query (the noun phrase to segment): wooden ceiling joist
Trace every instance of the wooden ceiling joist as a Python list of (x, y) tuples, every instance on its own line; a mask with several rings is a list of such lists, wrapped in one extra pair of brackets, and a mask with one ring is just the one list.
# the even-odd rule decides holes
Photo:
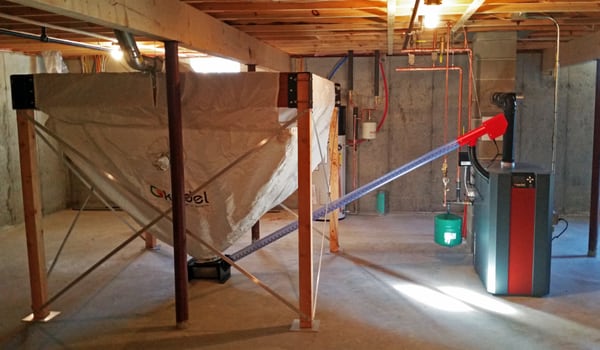
[[(178, 40), (180, 49), (189, 48), (219, 56), (232, 58), (244, 63), (256, 64), (278, 70), (289, 67), (289, 56), (338, 55), (352, 49), (361, 54), (375, 48), (394, 55), (399, 52), (398, 40), (403, 41), (409, 26), (415, 0), (216, 0), (85, 0), (0, 0), (0, 14), (7, 14), (112, 37), (113, 28), (125, 30), (133, 33), (138, 41)], [(540, 18), (551, 16), (561, 27), (561, 42), (566, 43), (582, 37), (589, 37), (600, 30), (600, 0), (443, 0), (439, 8), (441, 13), (441, 26), (435, 31), (424, 29), (421, 19), (424, 13), (419, 13), (414, 28), (416, 40), (410, 44), (430, 48), (434, 39), (443, 36), (450, 27), (457, 35), (464, 27), (467, 33), (498, 31), (518, 31), (518, 50), (534, 50), (553, 49), (555, 45), (555, 26), (550, 20)], [(23, 48), (24, 52), (36, 54), (50, 47), (30, 39), (25, 45), (15, 46), (17, 39), (8, 35), (0, 35), (0, 49), (15, 50)], [(36, 34), (41, 32), (41, 26), (28, 25), (0, 17), (0, 28)], [(98, 39), (64, 31), (47, 28), (48, 35), (58, 38), (98, 44)], [(396, 4), (394, 17), (388, 16), (388, 3)], [(462, 34), (455, 41), (462, 42)], [(424, 10), (427, 6), (421, 5), (419, 11)]]
[(289, 55), (209, 16), (179, 1), (164, 1), (138, 0), (134, 2), (123, 0), (114, 0), (109, 2), (97, 0), (82, 1), (72, 0), (17, 0), (13, 2), (31, 7), (103, 26), (127, 31), (158, 40), (172, 40), (177, 41), (183, 46), (219, 56), (231, 58), (246, 64), (253, 64), (287, 72), (290, 68), (290, 59)]

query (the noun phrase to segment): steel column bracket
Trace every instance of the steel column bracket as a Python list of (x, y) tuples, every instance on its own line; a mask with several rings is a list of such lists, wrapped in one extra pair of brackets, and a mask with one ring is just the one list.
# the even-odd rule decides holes
[(280, 107), (297, 108), (298, 104), (298, 81), (300, 75), (306, 75), (309, 82), (308, 88), (309, 90), (309, 100), (308, 102), (309, 108), (313, 108), (312, 93), (312, 73), (280, 73), (279, 81), (280, 85), (278, 100), (278, 106)]
[(11, 86), (12, 106), (14, 110), (32, 109), (36, 108), (35, 102), (35, 98), (34, 83), (33, 75), (29, 74), (25, 75), (10, 75)]

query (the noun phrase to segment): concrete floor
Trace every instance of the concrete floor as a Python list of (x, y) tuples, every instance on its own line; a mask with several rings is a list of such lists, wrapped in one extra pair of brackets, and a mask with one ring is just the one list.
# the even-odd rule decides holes
[[(317, 296), (316, 318), (319, 322), (318, 331), (290, 331), (291, 322), (298, 317), (292, 310), (233, 269), (231, 279), (225, 284), (208, 281), (193, 281), (189, 288), (189, 328), (176, 330), (173, 295), (172, 250), (163, 243), (159, 250), (145, 251), (141, 240), (136, 240), (54, 303), (51, 308), (62, 313), (48, 323), (25, 323), (20, 320), (30, 312), (29, 290), (23, 226), (0, 229), (0, 296), (0, 349), (194, 349), (309, 349), (600, 349), (600, 258), (587, 258), (587, 218), (569, 218), (570, 226), (564, 235), (553, 243), (551, 294), (542, 298), (492, 296), (486, 293), (472, 266), (472, 256), (465, 245), (450, 249), (433, 244), (433, 214), (411, 214), (378, 216), (349, 216), (340, 223), (340, 241), (344, 252), (336, 254), (323, 253)], [(51, 296), (131, 234), (127, 227), (109, 212), (91, 211), (83, 214), (49, 280)], [(241, 260), (240, 264), (295, 305), (298, 301), (296, 235), (292, 234), (264, 249)], [(44, 218), (48, 261), (55, 254), (75, 212), (63, 211)], [(261, 222), (263, 235), (291, 220), (291, 216), (284, 212), (268, 214)], [(321, 244), (320, 236), (315, 235), (316, 262)], [(230, 250), (246, 246), (249, 236)]]

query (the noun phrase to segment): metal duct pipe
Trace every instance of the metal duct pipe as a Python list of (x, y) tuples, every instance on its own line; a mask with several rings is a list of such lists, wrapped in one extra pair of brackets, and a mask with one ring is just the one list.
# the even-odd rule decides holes
[(19, 31), (11, 30), (3, 28), (0, 28), (0, 34), (4, 34), (13, 36), (25, 39), (29, 39), (43, 42), (48, 43), (53, 43), (60, 44), (82, 48), (101, 51), (110, 51), (110, 48), (100, 46), (96, 45), (79, 42), (51, 37), (44, 35), (40, 35)]
[(146, 72), (154, 72), (162, 70), (162, 62), (157, 58), (153, 59), (143, 56), (138, 49), (135, 39), (131, 33), (119, 30), (113, 30), (118, 41), (119, 45), (125, 56), (127, 62), (130, 67), (136, 70)]
[(411, 16), (409, 26), (405, 35), (405, 39), (403, 44), (402, 49), (403, 50), (407, 49), (411, 34), (413, 30), (414, 25), (419, 6), (420, 0), (415, 0), (415, 2)]
[(486, 179), (489, 179), (489, 173), (481, 164), (477, 156), (476, 146), (474, 145), (468, 147), (468, 153), (469, 159), (471, 162), (473, 166), (480, 176), (481, 176)]
[(517, 97), (515, 93), (493, 93), (492, 100), (494, 104), (503, 109), (504, 114), (507, 120), (508, 124), (503, 140), (503, 148), (501, 166), (511, 168), (514, 166), (514, 130), (516, 115), (516, 105)]

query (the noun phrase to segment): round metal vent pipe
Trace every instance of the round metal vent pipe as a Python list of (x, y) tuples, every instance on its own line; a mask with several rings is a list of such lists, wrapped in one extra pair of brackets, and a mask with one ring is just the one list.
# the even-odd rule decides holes
[(127, 64), (132, 68), (139, 71), (148, 72), (155, 72), (162, 69), (162, 62), (158, 59), (153, 59), (142, 55), (137, 46), (135, 39), (131, 33), (119, 30), (114, 30), (115, 36), (117, 39), (120, 47), (124, 54)]

